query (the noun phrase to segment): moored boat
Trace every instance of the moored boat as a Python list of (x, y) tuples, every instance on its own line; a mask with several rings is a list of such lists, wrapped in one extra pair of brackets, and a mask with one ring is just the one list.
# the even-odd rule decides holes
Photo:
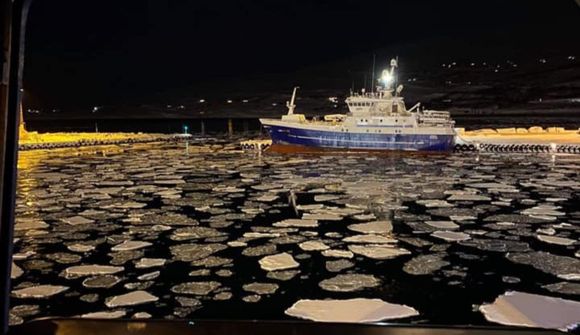
[(403, 99), (400, 95), (403, 87), (399, 85), (394, 89), (397, 60), (392, 59), (390, 70), (384, 70), (375, 91), (370, 92), (352, 93), (345, 101), (350, 112), (346, 114), (332, 114), (324, 116), (324, 120), (307, 119), (304, 114), (295, 113), (295, 100), (298, 87), (294, 88), (291, 101), (287, 103), (288, 112), (279, 119), (259, 119), (271, 137), (273, 144), (325, 148), (363, 150), (396, 150), (419, 151), (448, 151), (453, 149), (455, 136), (454, 123), (448, 111), (422, 110), (419, 103), (407, 110)]

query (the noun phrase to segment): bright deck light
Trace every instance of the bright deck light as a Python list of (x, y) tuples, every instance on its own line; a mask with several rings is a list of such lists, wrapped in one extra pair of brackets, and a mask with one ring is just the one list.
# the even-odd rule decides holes
[(387, 72), (384, 72), (380, 80), (383, 84), (387, 85), (393, 82), (393, 75)]

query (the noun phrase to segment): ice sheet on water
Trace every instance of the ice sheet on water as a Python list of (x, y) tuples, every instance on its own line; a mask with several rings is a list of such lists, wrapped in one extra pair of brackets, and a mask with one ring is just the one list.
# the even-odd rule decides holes
[(299, 300), (292, 306), (285, 311), (285, 314), (295, 317), (320, 322), (337, 322), (364, 323), (377, 322), (390, 319), (404, 318), (419, 315), (419, 314), (414, 308), (404, 305), (392, 304), (379, 299), (373, 299), (355, 298), (357, 299), (337, 300)]
[(17, 298), (25, 298), (30, 299), (32, 298), (37, 299), (48, 298), (50, 297), (68, 290), (69, 288), (68, 286), (54, 285), (35, 285), (27, 288), (19, 289), (12, 291), (12, 295)]
[(536, 237), (539, 240), (547, 243), (559, 245), (568, 246), (573, 245), (578, 243), (578, 241), (571, 239), (562, 237), (545, 235), (538, 234)]
[(307, 241), (299, 244), (300, 249), (304, 250), (305, 251), (320, 251), (329, 249), (330, 247), (324, 243), (320, 241)]
[(137, 279), (141, 281), (147, 281), (156, 279), (160, 275), (160, 271), (153, 271), (155, 272), (151, 272), (138, 276)]
[(552, 292), (569, 295), (580, 295), (580, 283), (564, 282), (560, 282), (558, 283), (543, 285), (542, 288), (543, 288), (551, 292)]
[(85, 253), (91, 251), (95, 249), (95, 246), (91, 245), (88, 245), (80, 243), (75, 243), (70, 245), (69, 246), (68, 244), (67, 249), (73, 252)]
[(460, 226), (456, 224), (451, 221), (426, 221), (425, 224), (427, 224), (427, 225), (437, 229), (445, 229), (443, 230), (450, 229), (448, 230), (458, 229), (459, 227)]
[(270, 271), (285, 270), (295, 268), (299, 266), (300, 264), (294, 260), (294, 258), (289, 254), (284, 252), (279, 254), (267, 256), (259, 260), (260, 267), (266, 271)]
[(545, 272), (566, 280), (580, 280), (580, 259), (564, 256), (557, 255), (542, 251), (534, 251), (536, 252), (520, 253), (508, 253), (506, 256), (507, 259), (515, 263), (532, 266), (538, 270)]
[(431, 274), (446, 266), (451, 264), (447, 261), (443, 260), (446, 254), (427, 254), (417, 256), (412, 259), (404, 264), (403, 269), (404, 272), (414, 275), (426, 275)]
[(23, 231), (37, 229), (45, 229), (49, 227), (49, 225), (45, 222), (42, 220), (33, 218), (23, 217), (17, 217), (15, 221), (14, 230), (17, 231)]
[(140, 269), (150, 268), (155, 267), (164, 266), (167, 261), (166, 259), (160, 258), (142, 258), (135, 262), (135, 268)]
[(112, 251), (129, 251), (141, 249), (152, 245), (152, 243), (143, 241), (124, 241), (123, 243), (116, 245), (111, 248)]
[(277, 248), (275, 244), (263, 244), (265, 245), (261, 245), (253, 247), (249, 247), (245, 248), (242, 252), (242, 255), (246, 256), (255, 257), (260, 256), (269, 255), (273, 254), (277, 252)]
[(411, 252), (403, 248), (392, 247), (388, 246), (380, 245), (349, 245), (348, 249), (355, 254), (361, 255), (373, 259), (382, 260), (395, 258), (400, 256), (405, 255), (411, 254)]
[(62, 221), (68, 224), (73, 225), (83, 225), (90, 224), (94, 222), (94, 220), (85, 218), (81, 216), (72, 216), (74, 217), (63, 218)]
[(352, 262), (348, 260), (344, 259), (340, 259), (338, 260), (334, 260), (326, 261), (325, 266), (326, 270), (330, 272), (339, 272), (345, 269), (352, 268), (355, 264)]
[(470, 235), (462, 232), (440, 231), (436, 231), (431, 234), (431, 236), (451, 242), (460, 241), (464, 241), (470, 239), (471, 237)]
[(124, 267), (119, 266), (99, 265), (79, 265), (70, 267), (64, 270), (62, 274), (65, 278), (69, 279), (73, 279), (88, 276), (96, 275), (115, 274), (120, 272), (124, 270)]
[(529, 244), (525, 242), (513, 241), (509, 240), (491, 239), (478, 239), (474, 238), (470, 240), (460, 241), (458, 243), (464, 246), (472, 247), (477, 249), (486, 251), (503, 252), (522, 252), (530, 250)]
[(206, 282), (188, 282), (176, 285), (171, 288), (171, 292), (179, 294), (200, 295), (200, 296), (207, 295), (220, 287), (221, 283), (214, 281), (210, 281)]
[(114, 286), (122, 280), (118, 277), (113, 275), (101, 275), (103, 276), (90, 277), (85, 279), (82, 283), (83, 286), (89, 288), (110, 288)]
[(342, 240), (343, 242), (352, 243), (377, 244), (390, 244), (397, 243), (397, 240), (392, 238), (380, 235), (370, 234), (361, 234), (347, 237)]
[(198, 226), (190, 226), (188, 227), (184, 227), (175, 229), (169, 238), (175, 241), (183, 241), (188, 240), (223, 236), (227, 235), (226, 233), (218, 230), (214, 228)]
[(254, 282), (256, 283), (252, 283), (243, 285), (243, 290), (249, 292), (261, 295), (267, 294), (271, 294), (275, 293), (278, 289), (279, 285), (272, 283), (262, 283)]
[(98, 319), (115, 319), (123, 317), (126, 315), (126, 311), (122, 310), (117, 310), (119, 311), (107, 311), (97, 312), (87, 313), (80, 316), (81, 318)]
[(300, 273), (300, 270), (285, 270), (281, 271), (271, 271), (267, 273), (267, 278), (272, 279), (283, 281), (287, 281), (293, 278)]
[(116, 296), (110, 297), (105, 300), (105, 305), (110, 308), (139, 305), (154, 302), (159, 300), (159, 298), (145, 291), (139, 290)]
[(338, 292), (351, 292), (358, 291), (362, 290), (366, 288), (371, 288), (380, 285), (381, 281), (372, 275), (358, 274), (340, 274), (336, 276), (329, 279), (326, 279), (320, 282), (319, 285), (322, 289), (329, 291)]
[(304, 219), (287, 219), (282, 221), (274, 223), (273, 226), (276, 227), (289, 227), (308, 228), (313, 228), (318, 226), (318, 221), (316, 220)]
[(335, 213), (305, 213), (302, 217), (302, 219), (308, 220), (327, 221), (340, 221), (344, 218), (342, 216), (334, 214)]
[(488, 321), (507, 325), (555, 329), (563, 331), (573, 330), (580, 322), (580, 302), (558, 298), (514, 291), (510, 291), (498, 297), (493, 303), (481, 305), (479, 309)]
[(19, 266), (14, 263), (12, 263), (11, 270), (11, 279), (13, 280), (19, 278), (24, 272)]
[(377, 221), (365, 223), (352, 224), (346, 227), (350, 230), (357, 232), (368, 234), (387, 234), (391, 232), (393, 228), (392, 223), (389, 221), (382, 220), (384, 221)]
[(202, 259), (228, 248), (225, 244), (213, 243), (209, 244), (183, 244), (171, 246), (170, 250), (175, 260), (189, 262), (196, 260)]
[(195, 260), (190, 263), (191, 266), (208, 267), (208, 268), (219, 267), (226, 265), (229, 265), (233, 263), (233, 259), (214, 256), (210, 256), (202, 259)]

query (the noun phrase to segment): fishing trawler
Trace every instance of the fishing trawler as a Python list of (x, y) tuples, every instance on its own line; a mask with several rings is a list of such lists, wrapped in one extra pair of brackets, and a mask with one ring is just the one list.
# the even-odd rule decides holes
[(448, 151), (453, 149), (455, 136), (454, 123), (447, 111), (422, 110), (419, 102), (407, 111), (401, 92), (404, 86), (396, 84), (395, 70), (398, 66), (398, 60), (392, 59), (389, 68), (383, 71), (376, 89), (371, 92), (352, 93), (345, 101), (350, 113), (325, 115), (323, 120), (308, 120), (305, 115), (295, 113), (295, 100), (298, 87), (294, 88), (291, 101), (286, 103), (289, 112), (280, 119), (260, 119), (261, 123), (268, 132), (273, 144), (325, 148), (361, 150), (396, 150), (419, 151)]

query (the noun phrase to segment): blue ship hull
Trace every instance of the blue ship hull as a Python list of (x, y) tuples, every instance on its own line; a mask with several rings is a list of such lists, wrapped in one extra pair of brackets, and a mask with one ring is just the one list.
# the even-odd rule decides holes
[(310, 147), (367, 150), (396, 150), (419, 151), (451, 151), (454, 147), (455, 135), (427, 135), (405, 134), (358, 133), (325, 131), (296, 128), (272, 125), (265, 126), (274, 144), (303, 146)]

